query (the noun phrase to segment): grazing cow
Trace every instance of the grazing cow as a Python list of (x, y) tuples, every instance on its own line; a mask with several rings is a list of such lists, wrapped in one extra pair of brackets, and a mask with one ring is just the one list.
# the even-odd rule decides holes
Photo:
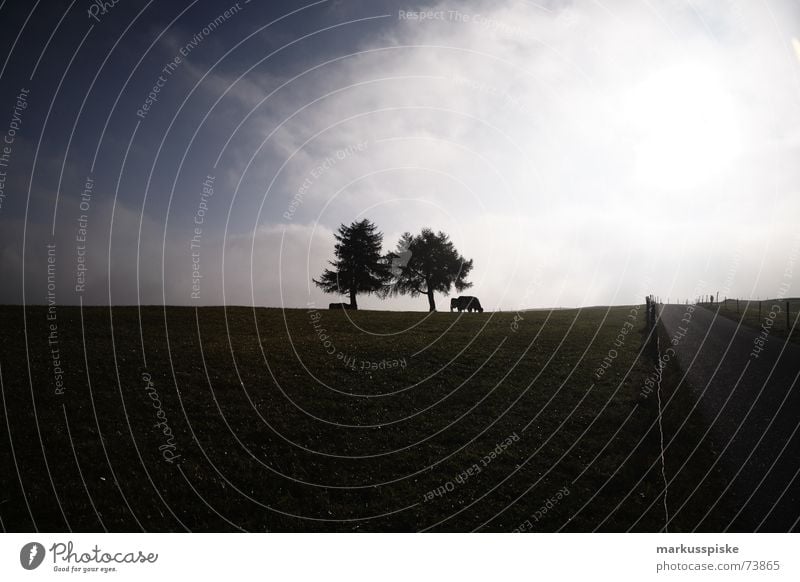
[(356, 309), (349, 303), (330, 303), (329, 305), (329, 309), (331, 310), (342, 309), (347, 310)]
[(468, 296), (467, 299), (468, 299), (466, 309), (470, 312), (474, 311), (482, 313), (484, 310), (477, 297)]
[(462, 297), (452, 298), (450, 306), (451, 312), (455, 309), (458, 309), (459, 313), (465, 310), (469, 312), (476, 311), (481, 313), (484, 311), (477, 297), (469, 296), (460, 296)]

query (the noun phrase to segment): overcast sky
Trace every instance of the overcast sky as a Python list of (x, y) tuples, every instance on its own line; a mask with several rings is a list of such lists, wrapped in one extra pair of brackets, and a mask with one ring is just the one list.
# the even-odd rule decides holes
[[(435, 3), (353, 0), (302, 2), (120, 2), (102, 14), (89, 1), (36, 3), (10, 0), (1, 4), (0, 155), (0, 238), (0, 303), (47, 302), (48, 244), (55, 244), (53, 292), (59, 304), (226, 304), (298, 307), (341, 300), (323, 294), (311, 284), (331, 258), (337, 225), (368, 217), (384, 232), (384, 249), (393, 250), (401, 233), (427, 227), (448, 232), (461, 254), (474, 260), (472, 291), (487, 309), (639, 303), (650, 292), (675, 301), (713, 292), (733, 297), (797, 296), (800, 260), (800, 42), (800, 6), (792, 1), (665, 0), (656, 2), (458, 1)], [(362, 308), (427, 310), (425, 298), (359, 299)]]

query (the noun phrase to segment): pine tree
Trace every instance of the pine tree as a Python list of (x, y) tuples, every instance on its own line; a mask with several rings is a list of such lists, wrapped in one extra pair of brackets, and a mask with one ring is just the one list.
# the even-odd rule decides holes
[(334, 249), (335, 261), (329, 262), (333, 270), (326, 268), (319, 280), (311, 280), (326, 293), (337, 293), (343, 295), (349, 295), (352, 308), (357, 309), (357, 294), (362, 293), (372, 294), (383, 291), (391, 278), (390, 267), (381, 253), (383, 235), (378, 231), (376, 226), (367, 219), (363, 219), (348, 226), (342, 224), (334, 235), (337, 242)]

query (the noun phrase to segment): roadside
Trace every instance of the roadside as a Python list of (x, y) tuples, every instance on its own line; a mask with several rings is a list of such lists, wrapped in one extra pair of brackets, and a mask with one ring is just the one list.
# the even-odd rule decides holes
[[(800, 369), (800, 346), (737, 323), (701, 306), (663, 305), (659, 319), (669, 345), (662, 352), (678, 362), (682, 373), (677, 386), (691, 394), (691, 405), (666, 410), (670, 418), (691, 418), (699, 413), (707, 428), (695, 437), (688, 450), (672, 450), (673, 464), (676, 456), (683, 459), (675, 471), (678, 476), (694, 464), (696, 452), (708, 447), (716, 459), (707, 470), (709, 475), (720, 470), (728, 484), (703, 515), (693, 515), (698, 530), (707, 530), (710, 524), (728, 523), (723, 529), (737, 531), (785, 531), (796, 529), (800, 510), (800, 484), (797, 477), (800, 472), (800, 436), (798, 430), (800, 415), (800, 397), (796, 388)], [(708, 484), (700, 481), (689, 498), (704, 494)], [(672, 436), (680, 436), (682, 423), (678, 423)], [(680, 506), (672, 510), (677, 514), (685, 510)]]

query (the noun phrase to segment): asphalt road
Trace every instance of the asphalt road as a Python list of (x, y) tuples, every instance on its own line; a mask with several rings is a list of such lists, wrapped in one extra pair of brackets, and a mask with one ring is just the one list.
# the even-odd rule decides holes
[[(708, 432), (697, 445), (711, 448), (716, 459), (714, 469), (724, 477), (725, 489), (718, 497), (719, 503), (710, 506), (702, 516), (694, 504), (688, 502), (683, 510), (678, 502), (670, 508), (673, 513), (690, 510), (697, 513), (697, 531), (703, 531), (705, 522), (711, 518), (729, 524), (729, 531), (796, 531), (800, 529), (800, 388), (800, 346), (738, 324), (706, 308), (681, 305), (663, 305), (660, 313), (661, 323), (671, 342), (660, 341), (662, 356), (671, 347), (670, 355), (678, 360), (682, 374), (681, 382), (690, 392)], [(681, 479), (680, 464), (693, 462), (689, 451), (668, 449), (666, 455), (671, 458), (669, 478)], [(670, 410), (672, 418), (689, 412)], [(672, 431), (681, 430), (673, 422)]]

